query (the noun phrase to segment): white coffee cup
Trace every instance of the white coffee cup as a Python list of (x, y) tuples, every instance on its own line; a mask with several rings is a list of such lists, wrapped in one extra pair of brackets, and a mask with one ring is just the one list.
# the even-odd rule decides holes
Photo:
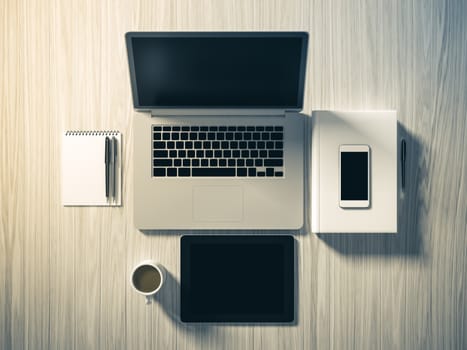
[(130, 282), (134, 289), (139, 293), (146, 297), (146, 302), (148, 305), (151, 301), (151, 298), (160, 290), (165, 280), (166, 274), (165, 269), (159, 264), (152, 260), (145, 260), (136, 265), (132, 271), (130, 278)]

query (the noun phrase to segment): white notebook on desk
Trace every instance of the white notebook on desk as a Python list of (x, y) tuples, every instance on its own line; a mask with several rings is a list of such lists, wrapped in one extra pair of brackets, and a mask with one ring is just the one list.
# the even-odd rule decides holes
[[(68, 131), (63, 134), (62, 145), (62, 204), (65, 206), (121, 206), (121, 133), (116, 131)], [(110, 163), (110, 158), (107, 170), (106, 169), (106, 138), (116, 141), (115, 153), (114, 162)], [(108, 176), (107, 180), (108, 184), (106, 186), (106, 176)]]

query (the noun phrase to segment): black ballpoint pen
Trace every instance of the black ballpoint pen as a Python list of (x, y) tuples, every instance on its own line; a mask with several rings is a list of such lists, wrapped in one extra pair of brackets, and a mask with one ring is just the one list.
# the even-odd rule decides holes
[(113, 149), (112, 156), (112, 196), (115, 200), (116, 195), (116, 191), (117, 173), (117, 140), (114, 136), (112, 139), (112, 151)]
[(406, 168), (405, 170), (406, 164), (406, 141), (403, 139), (401, 142), (401, 182), (402, 188), (404, 191), (405, 187), (405, 178)]
[(109, 164), (110, 160), (109, 154), (110, 148), (110, 141), (109, 137), (106, 137), (105, 140), (105, 184), (106, 198), (110, 197), (109, 196), (109, 180), (110, 176), (109, 172), (110, 168)]

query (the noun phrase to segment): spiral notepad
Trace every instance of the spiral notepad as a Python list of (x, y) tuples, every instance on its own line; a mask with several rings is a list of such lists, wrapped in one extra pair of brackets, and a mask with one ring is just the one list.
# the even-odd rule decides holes
[[(67, 131), (63, 134), (62, 145), (62, 204), (65, 206), (121, 206), (121, 133), (117, 131)], [(110, 139), (115, 138), (117, 143), (114, 170), (112, 179), (115, 184), (111, 184), (115, 189), (114, 196), (106, 197), (106, 181), (105, 142), (107, 136)]]

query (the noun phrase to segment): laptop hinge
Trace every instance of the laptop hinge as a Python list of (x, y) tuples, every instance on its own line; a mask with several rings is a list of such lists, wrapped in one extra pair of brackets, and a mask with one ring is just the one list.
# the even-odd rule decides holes
[(146, 110), (146, 112), (150, 112), (152, 117), (165, 116), (220, 116), (218, 115), (229, 116), (282, 116), (284, 117), (286, 113), (290, 113), (295, 112), (291, 110), (277, 109), (152, 109), (150, 110)]

